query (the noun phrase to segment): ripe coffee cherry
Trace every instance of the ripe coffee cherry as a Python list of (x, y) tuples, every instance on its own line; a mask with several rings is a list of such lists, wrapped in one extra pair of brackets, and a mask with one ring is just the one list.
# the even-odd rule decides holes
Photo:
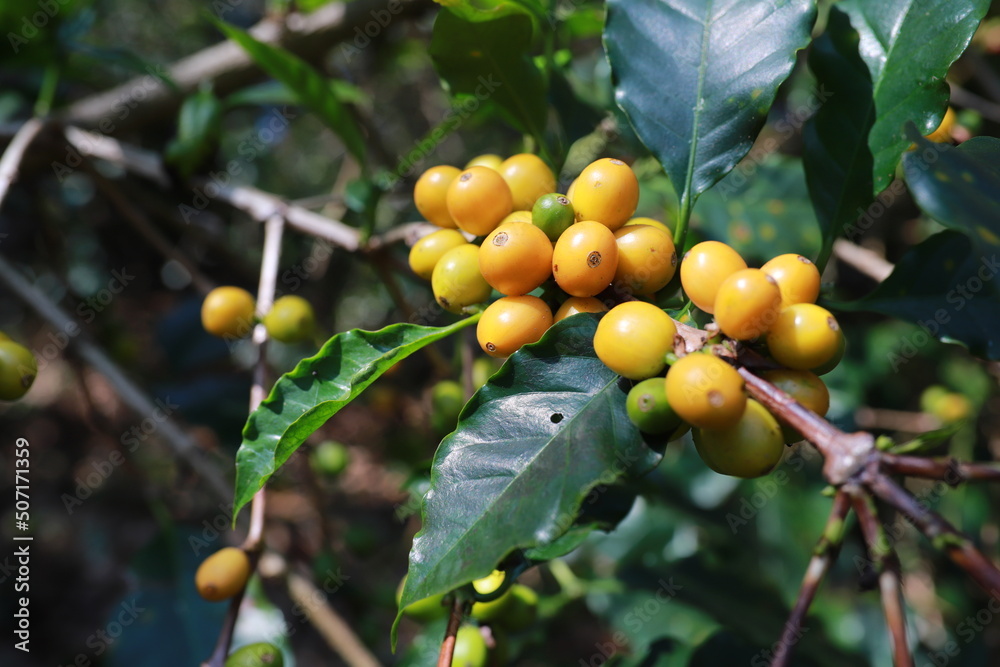
[(466, 164), (464, 168), (467, 169), (474, 166), (482, 166), (491, 168), (498, 171), (503, 161), (501, 156), (494, 154), (483, 154), (473, 158)]
[(631, 421), (643, 432), (656, 435), (660, 435), (676, 431), (682, 425), (682, 420), (670, 406), (666, 393), (665, 381), (661, 378), (655, 377), (640, 382), (631, 389), (626, 400), (626, 409)]
[(715, 300), (720, 286), (724, 280), (737, 271), (747, 268), (746, 264), (736, 251), (727, 245), (716, 241), (705, 241), (694, 246), (685, 254), (681, 261), (680, 271), (682, 288), (689, 299), (701, 310), (710, 314), (714, 313)]
[(521, 210), (531, 210), (537, 199), (543, 195), (554, 191), (556, 186), (556, 180), (552, 171), (546, 163), (536, 155), (527, 153), (522, 153), (510, 157), (501, 164), (498, 171), (507, 183), (512, 194), (514, 209)]
[(623, 226), (635, 212), (639, 197), (639, 186), (637, 178), (631, 168), (621, 160), (610, 158), (603, 158), (592, 163), (583, 170), (574, 183), (572, 201), (578, 220), (592, 220), (600, 222), (613, 231)]
[(227, 657), (224, 667), (283, 667), (283, 655), (278, 647), (269, 643), (262, 642), (242, 646)]
[(505, 217), (500, 224), (504, 224), (514, 222), (532, 223), (532, 212), (527, 210), (515, 210)]
[(694, 443), (701, 458), (714, 471), (721, 474), (744, 478), (753, 478), (768, 474), (781, 460), (785, 447), (780, 427), (775, 418), (757, 401), (751, 399), (746, 401), (746, 408), (739, 420), (731, 427), (716, 429), (703, 428), (694, 430)]
[(310, 303), (304, 298), (294, 295), (286, 295), (277, 299), (263, 321), (270, 337), (281, 342), (292, 344), (309, 340), (314, 336), (316, 329), (315, 313)]
[[(403, 614), (419, 621), (429, 621), (447, 615), (448, 611), (443, 605), (444, 594), (438, 594), (417, 601), (412, 603), (402, 610)], [(401, 579), (396, 591), (396, 602), (398, 606), (400, 602), (403, 589), (405, 584), (406, 576)]]
[[(827, 387), (819, 377), (810, 371), (781, 369), (761, 373), (762, 377), (776, 386), (808, 409), (820, 416), (825, 416), (829, 408), (830, 396)], [(802, 440), (802, 435), (778, 416), (785, 442), (789, 444)]]
[(777, 256), (764, 264), (760, 270), (775, 279), (781, 292), (782, 302), (782, 308), (798, 303), (814, 303), (819, 295), (821, 280), (820, 274), (814, 263), (801, 255), (791, 253)]
[(967, 418), (972, 414), (974, 407), (970, 400), (962, 394), (953, 392), (940, 385), (932, 385), (924, 390), (920, 397), (921, 410), (932, 415), (945, 424), (956, 422)]
[(478, 627), (473, 625), (463, 625), (457, 632), (451, 667), (486, 667), (488, 658), (488, 651), (486, 643)]
[(618, 249), (618, 263), (614, 280), (616, 284), (638, 295), (651, 295), (666, 286), (674, 276), (677, 264), (677, 256), (671, 235), (658, 228), (647, 225), (632, 225), (623, 227), (614, 232)]
[(551, 241), (556, 241), (562, 233), (575, 222), (575, 213), (572, 204), (567, 196), (556, 193), (549, 193), (540, 197), (535, 203), (532, 209), (532, 224), (542, 230)]
[(568, 199), (572, 202), (574, 198), (576, 190), (577, 180), (579, 179), (574, 179), (569, 186), (566, 191), (566, 195)]
[(462, 172), (449, 186), (446, 198), (448, 211), (460, 229), (476, 236), (482, 236), (488, 234), (509, 214), (514, 210), (511, 191), (503, 177), (495, 170), (481, 166), (474, 166)]
[(218, 337), (237, 338), (245, 337), (252, 332), (255, 322), (255, 299), (248, 291), (232, 286), (223, 286), (214, 289), (206, 296), (203, 302), (201, 312), (202, 324), (206, 331)]
[(738, 340), (750, 340), (766, 333), (776, 320), (780, 311), (781, 295), (778, 285), (772, 277), (758, 269), (743, 269), (732, 274), (722, 282), (718, 290), (714, 304), (715, 319), (724, 334)]
[(204, 560), (196, 571), (195, 581), (198, 592), (206, 600), (215, 602), (231, 598), (244, 588), (251, 573), (250, 559), (244, 550), (234, 547), (226, 547), (214, 553)]
[(573, 225), (560, 236), (554, 248), (552, 264), (552, 272), (559, 287), (572, 296), (586, 297), (596, 295), (608, 286), (614, 277), (618, 260), (618, 250), (613, 233), (604, 225), (594, 221), (583, 221)]
[(801, 303), (792, 305), (782, 310), (767, 336), (767, 343), (769, 351), (776, 361), (786, 367), (797, 370), (809, 370), (821, 367), (834, 359), (840, 347), (843, 336), (838, 323), (831, 313), (823, 308), (814, 304)]
[(532, 296), (515, 296), (498, 299), (484, 311), (477, 325), (477, 338), (483, 350), (492, 357), (505, 357), (514, 353), (523, 345), (538, 341), (553, 322), (551, 310), (540, 298)]
[(660, 373), (666, 364), (665, 355), (673, 349), (676, 327), (669, 315), (655, 305), (639, 301), (631, 301), (614, 306), (599, 322), (594, 338), (595, 353), (606, 366), (616, 373), (630, 379), (640, 380), (652, 377)]
[(414, 202), (418, 210), (424, 218), (433, 224), (443, 228), (455, 228), (457, 225), (448, 210), (446, 201), (448, 189), (454, 180), (460, 175), (462, 171), (452, 166), (442, 165), (429, 168), (421, 175), (414, 187)]
[(629, 220), (624, 226), (646, 225), (655, 227), (666, 233), (672, 237), (673, 235), (673, 230), (664, 223), (649, 217), (637, 217)]
[(5, 337), (0, 343), (0, 400), (7, 401), (18, 400), (27, 393), (36, 378), (38, 371), (37, 362), (32, 352), (25, 347)]
[(542, 230), (529, 223), (515, 222), (499, 226), (485, 238), (479, 250), (479, 265), (481, 274), (491, 286), (502, 294), (510, 296), (523, 295), (538, 287), (550, 277), (553, 251), (552, 244)]
[(559, 308), (556, 312), (554, 318), (554, 323), (578, 313), (587, 313), (606, 312), (608, 309), (606, 305), (598, 299), (593, 297), (569, 297)]
[(433, 270), (431, 281), (433, 292), (438, 303), (449, 312), (460, 313), (465, 307), (485, 301), (491, 294), (491, 288), (481, 274), (479, 267), (479, 248), (472, 244), (465, 244), (451, 249), (442, 256)]
[(466, 238), (459, 231), (452, 229), (442, 229), (423, 237), (414, 244), (409, 253), (409, 265), (416, 275), (426, 280), (430, 280), (435, 266), (443, 254), (453, 248), (467, 243)]
[(666, 379), (666, 393), (675, 412), (685, 421), (696, 427), (718, 429), (724, 429), (735, 425), (742, 415), (747, 403), (743, 380), (734, 368), (717, 357), (706, 353), (693, 353), (681, 358), (670, 367)]
[(957, 116), (952, 107), (949, 106), (939, 126), (930, 134), (925, 137), (932, 142), (950, 142), (952, 138), (951, 133), (956, 122)]

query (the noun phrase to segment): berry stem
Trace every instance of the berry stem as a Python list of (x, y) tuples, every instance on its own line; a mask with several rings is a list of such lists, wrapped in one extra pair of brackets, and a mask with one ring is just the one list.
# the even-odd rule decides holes
[(785, 667), (789, 665), (794, 647), (801, 638), (803, 621), (813, 601), (825, 575), (838, 556), (844, 533), (845, 522), (851, 507), (851, 497), (843, 488), (836, 493), (828, 520), (805, 573), (796, 602), (786, 623), (771, 662), (771, 667)]
[(953, 561), (962, 568), (987, 592), (992, 595), (1000, 594), (1000, 570), (963, 535), (956, 530), (950, 523), (938, 514), (923, 506), (908, 492), (884, 474), (869, 469), (863, 477), (863, 481), (872, 493), (899, 511), (933, 542), (935, 546), (944, 550)]
[(894, 667), (913, 667), (913, 660), (906, 637), (906, 620), (901, 598), (901, 589), (899, 576), (900, 566), (898, 558), (878, 520), (876, 510), (871, 496), (852, 485), (851, 492), (855, 511), (877, 573), (884, 614), (893, 640)]
[(965, 482), (980, 481), (1000, 482), (1000, 463), (973, 463), (961, 462), (953, 458), (938, 459), (883, 453), (880, 458), (883, 468), (890, 473), (943, 481), (954, 487)]
[(443, 640), (437, 664), (437, 667), (451, 667), (454, 653), (457, 633), (464, 613), (464, 603), (462, 599), (456, 595), (452, 603), (450, 614), (445, 636)]

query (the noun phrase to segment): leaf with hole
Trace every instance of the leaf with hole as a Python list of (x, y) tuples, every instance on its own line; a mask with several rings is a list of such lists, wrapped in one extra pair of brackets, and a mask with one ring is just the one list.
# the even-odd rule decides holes
[(554, 325), (540, 341), (516, 352), (463, 409), (457, 430), (442, 441), (432, 465), (431, 487), (423, 501), (423, 527), (414, 540), (401, 607), (428, 596), (449, 591), (490, 573), (507, 555), (519, 550), (538, 548), (555, 542), (573, 526), (589, 492), (599, 486), (644, 474), (659, 462), (661, 455), (649, 447), (626, 415), (625, 400), (630, 384), (609, 370), (594, 354), (592, 342), (599, 317), (583, 313)]
[(336, 335), (325, 344), (315, 356), (305, 359), (276, 382), (269, 395), (249, 417), (243, 431), (243, 442), (236, 455), (236, 488), (234, 504), (234, 522), (239, 511), (310, 435), (394, 365), (424, 347), (475, 323), (480, 318), (477, 314), (445, 327), (432, 327), (403, 323), (391, 325), (375, 332), (353, 330)]

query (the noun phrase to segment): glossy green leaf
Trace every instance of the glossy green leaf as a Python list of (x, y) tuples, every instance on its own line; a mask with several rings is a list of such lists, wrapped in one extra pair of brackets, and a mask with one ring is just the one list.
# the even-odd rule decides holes
[(282, 376), (273, 387), (269, 395), (249, 417), (243, 432), (243, 442), (236, 456), (236, 488), (234, 506), (234, 520), (239, 511), (309, 436), (395, 364), (431, 343), (446, 337), (478, 321), (478, 316), (473, 316), (445, 327), (430, 327), (404, 323), (395, 324), (375, 332), (353, 330), (336, 335), (325, 344), (315, 356), (303, 360), (290, 372)]
[(177, 169), (187, 179), (217, 148), (222, 126), (222, 105), (211, 90), (204, 89), (188, 97), (182, 105), (179, 116), (177, 136), (166, 146), (165, 160)]
[(423, 527), (414, 540), (401, 607), (433, 594), (444, 593), (490, 573), (503, 558), (514, 551), (551, 544), (570, 529), (591, 489), (648, 472), (661, 458), (647, 445), (624, 411), (629, 384), (607, 368), (594, 354), (592, 341), (599, 316), (577, 315), (554, 326), (539, 343), (522, 348), (476, 393), (463, 410), (457, 430), (442, 442), (434, 458), (430, 490), (423, 499)]
[(449, 9), (442, 9), (435, 20), (430, 52), (438, 72), (452, 94), (465, 100), (462, 108), (475, 109), (485, 103), (494, 103), (515, 127), (539, 140), (541, 147), (546, 123), (546, 87), (541, 73), (530, 56), (533, 30), (532, 16), (522, 11), (511, 11), (492, 17), (471, 21), (461, 17)]
[(322, 122), (335, 132), (354, 157), (364, 166), (366, 150), (362, 133), (348, 107), (344, 105), (331, 83), (311, 66), (296, 56), (280, 48), (258, 41), (244, 31), (219, 21), (214, 21), (221, 31), (245, 50), (262, 69), (296, 93), (301, 103), (318, 116)]
[(921, 209), (944, 225), (968, 233), (983, 252), (1000, 251), (1000, 139), (989, 137), (976, 137), (958, 147), (924, 140), (911, 126), (910, 135), (917, 145), (917, 149), (906, 154), (903, 159), (906, 180), (914, 198)]
[(889, 451), (896, 454), (908, 454), (928, 452), (937, 448), (957, 434), (966, 424), (966, 420), (960, 420), (945, 425), (941, 428), (919, 434), (911, 440), (892, 447)]
[(902, 129), (907, 121), (915, 122), (921, 134), (930, 134), (940, 122), (946, 109), (949, 92), (945, 77), (951, 65), (965, 49), (990, 5), (990, 0), (883, 0), (877, 3), (866, 0), (845, 0), (838, 4), (849, 16), (860, 37), (859, 52), (870, 73), (876, 116), (868, 140), (873, 160), (874, 195), (889, 186), (901, 156), (910, 144)]
[(918, 324), (922, 329), (902, 341), (892, 353), (891, 361), (894, 370), (914, 356), (930, 337), (966, 345), (975, 355), (994, 360), (1000, 359), (1000, 286), (996, 277), (1000, 269), (1000, 248), (984, 253), (967, 234), (953, 230), (946, 230), (929, 238), (907, 253), (896, 265), (891, 275), (870, 294), (858, 301), (831, 303), (832, 307), (839, 310), (858, 310), (879, 312)]
[(872, 158), (867, 138), (875, 118), (875, 111), (870, 74), (858, 51), (858, 36), (849, 19), (837, 6), (832, 6), (826, 30), (814, 43), (809, 55), (809, 67), (815, 76), (822, 106), (803, 128), (803, 159), (809, 192), (821, 229), (823, 244), (816, 263), (823, 268), (830, 255), (834, 239), (844, 234), (851, 240), (863, 230), (853, 225), (873, 199)]
[(639, 136), (660, 161), (681, 197), (682, 209), (689, 209), (696, 197), (724, 177), (749, 150), (766, 117), (780, 84), (791, 72), (797, 51), (808, 44), (815, 15), (814, 3), (809, 0), (668, 0), (659, 1), (609, 0), (604, 39), (616, 84), (616, 98)]
[(700, 198), (695, 208), (692, 225), (707, 237), (726, 242), (746, 258), (762, 263), (779, 254), (794, 252), (814, 259), (820, 248), (821, 237), (819, 225), (809, 200), (801, 160), (775, 155), (760, 164), (756, 164), (752, 173), (746, 173), (740, 168), (735, 169), (715, 187)]

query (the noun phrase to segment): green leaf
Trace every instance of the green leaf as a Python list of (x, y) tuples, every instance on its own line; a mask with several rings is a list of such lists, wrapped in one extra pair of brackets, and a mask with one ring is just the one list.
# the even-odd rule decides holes
[(325, 344), (315, 356), (302, 360), (292, 371), (282, 376), (273, 387), (269, 395), (249, 417), (243, 432), (243, 442), (236, 455), (236, 490), (234, 504), (234, 521), (239, 511), (304, 441), (310, 435), (395, 364), (431, 343), (446, 337), (478, 321), (476, 314), (446, 327), (430, 327), (404, 323), (395, 324), (375, 332), (353, 330), (336, 335)]
[(418, 599), (451, 590), (490, 573), (503, 558), (514, 551), (551, 544), (571, 528), (589, 492), (596, 487), (643, 474), (657, 464), (662, 456), (647, 446), (625, 412), (625, 399), (630, 384), (609, 370), (595, 355), (591, 344), (599, 317), (579, 314), (554, 326), (537, 344), (526, 346), (514, 355), (464, 407), (457, 430), (442, 441), (433, 461), (430, 491), (424, 496), (422, 531), (415, 537), (410, 556), (410, 566), (400, 605), (404, 607)]
[(948, 144), (932, 142), (920, 136), (916, 129), (910, 126), (910, 136), (917, 145), (917, 149), (904, 155), (903, 162), (907, 183), (919, 207), (945, 226), (965, 232), (971, 237), (983, 253), (1000, 251), (1000, 139), (989, 137), (976, 137), (956, 148)]
[(849, 16), (860, 37), (859, 52), (870, 73), (876, 116), (867, 141), (873, 158), (873, 194), (878, 194), (889, 185), (901, 156), (911, 143), (902, 129), (907, 121), (915, 122), (922, 135), (932, 132), (940, 122), (946, 109), (949, 92), (945, 77), (951, 65), (965, 49), (990, 5), (990, 0), (886, 0), (879, 2), (864, 0), (845, 0), (838, 4)]
[(910, 454), (927, 452), (936, 448), (941, 444), (949, 440), (961, 430), (966, 424), (966, 420), (960, 420), (945, 425), (938, 429), (922, 433), (908, 441), (894, 446), (889, 451), (895, 454)]
[(222, 105), (211, 90), (203, 89), (187, 98), (182, 105), (179, 116), (177, 136), (169, 142), (165, 152), (165, 160), (176, 168), (186, 179), (216, 150), (222, 127)]
[(350, 111), (342, 102), (331, 83), (308, 64), (296, 56), (280, 48), (257, 41), (246, 32), (217, 20), (213, 19), (218, 28), (230, 39), (238, 44), (270, 75), (284, 84), (296, 94), (303, 105), (312, 111), (331, 129), (336, 133), (349, 151), (364, 167), (366, 151), (362, 133)]
[(779, 155), (773, 155), (755, 167), (754, 173), (748, 176), (739, 168), (733, 171), (714, 188), (703, 195), (696, 206), (692, 224), (710, 238), (727, 242), (745, 258), (764, 261), (783, 253), (795, 253), (814, 258), (820, 250), (820, 229), (808, 197), (801, 161)]
[(767, 115), (780, 83), (791, 73), (797, 51), (808, 44), (815, 15), (814, 3), (809, 0), (670, 0), (655, 2), (609, 0), (604, 39), (616, 84), (616, 98), (641, 139), (659, 159), (680, 196), (682, 212), (689, 211), (698, 195), (719, 181), (748, 152)]
[(858, 36), (851, 26), (849, 19), (837, 6), (832, 6), (826, 30), (814, 43), (809, 55), (809, 66), (815, 76), (823, 104), (803, 128), (803, 159), (808, 187), (815, 212), (820, 222), (823, 244), (816, 263), (821, 269), (825, 266), (837, 236), (846, 234), (850, 238), (862, 230), (854, 225), (860, 214), (873, 200), (872, 158), (868, 143), (868, 134), (874, 122), (875, 112), (870, 74), (858, 51)]
[(1000, 267), (1000, 252), (980, 253), (970, 237), (962, 232), (946, 230), (927, 239), (906, 254), (896, 265), (891, 275), (870, 294), (858, 301), (830, 303), (836, 310), (873, 311), (893, 316), (919, 325), (922, 330), (903, 340), (892, 354), (890, 360), (894, 369), (914, 356), (930, 337), (966, 345), (973, 354), (993, 360), (1000, 359), (1000, 289), (996, 280)]
[(470, 21), (462, 18), (449, 9), (443, 9), (436, 18), (429, 50), (439, 74), (453, 95), (466, 98), (470, 107), (488, 101), (494, 103), (516, 128), (534, 137), (541, 148), (547, 150), (543, 141), (547, 110), (545, 101), (546, 87), (541, 73), (530, 56), (533, 28), (532, 17), (522, 11), (511, 11), (484, 20)]

